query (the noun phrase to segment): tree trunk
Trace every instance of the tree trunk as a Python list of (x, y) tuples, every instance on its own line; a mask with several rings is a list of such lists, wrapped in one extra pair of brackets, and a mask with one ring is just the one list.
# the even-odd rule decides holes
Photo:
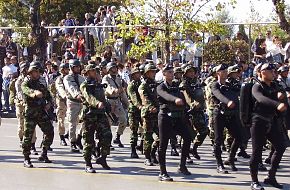
[(272, 0), (273, 3), (275, 7), (275, 10), (279, 18), (280, 22), (279, 25), (280, 23), (280, 28), (287, 32), (290, 36), (290, 25), (285, 15), (285, 2), (282, 0)]

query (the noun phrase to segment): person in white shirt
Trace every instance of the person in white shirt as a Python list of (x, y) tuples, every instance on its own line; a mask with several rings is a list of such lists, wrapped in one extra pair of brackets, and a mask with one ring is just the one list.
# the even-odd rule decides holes
[(273, 44), (270, 46), (269, 46), (268, 50), (270, 53), (272, 57), (274, 62), (281, 63), (283, 62), (282, 57), (286, 55), (286, 51), (283, 49), (281, 41), (279, 38), (280, 37), (275, 36), (273, 39)]
[(3, 72), (2, 78), (3, 76), (3, 82), (2, 86), (4, 101), (4, 110), (6, 111), (10, 111), (9, 98), (9, 86), (10, 82), (15, 74), (16, 76), (17, 74), (17, 67), (12, 64), (10, 58), (6, 57), (4, 60), (5, 65), (2, 69), (2, 74)]
[(155, 79), (158, 84), (162, 82), (163, 82), (163, 73), (162, 71), (164, 67), (163, 62), (159, 57), (156, 62), (157, 69), (159, 70), (156, 74)]

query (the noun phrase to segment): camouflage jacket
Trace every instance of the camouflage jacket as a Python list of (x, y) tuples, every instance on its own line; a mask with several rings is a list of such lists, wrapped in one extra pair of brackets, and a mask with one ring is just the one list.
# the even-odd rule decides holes
[(83, 98), (83, 108), (82, 112), (83, 116), (83, 119), (92, 119), (96, 118), (96, 114), (105, 114), (106, 108), (102, 109), (99, 109), (98, 106), (99, 103), (102, 102), (106, 105), (105, 92), (103, 88), (103, 87), (98, 86), (101, 84), (94, 82), (96, 81), (87, 79), (81, 84), (80, 88)]
[(139, 94), (140, 94), (142, 104), (141, 113), (141, 117), (157, 117), (157, 113), (151, 113), (149, 110), (153, 108), (155, 108), (159, 109), (159, 103), (157, 97), (157, 83), (153, 80), (145, 79), (141, 84), (138, 89)]
[(207, 78), (205, 81), (206, 86), (205, 89), (206, 104), (208, 109), (214, 109), (214, 104), (211, 89), (212, 84), (216, 81), (218, 80), (216, 78), (211, 76), (212, 77)]
[(205, 104), (204, 91), (198, 81), (194, 79), (186, 79), (182, 81), (179, 86), (182, 91), (185, 98), (186, 102), (191, 110), (196, 111), (203, 111), (205, 108)]
[(139, 92), (138, 94), (138, 89), (141, 84), (141, 80), (137, 81), (132, 81), (128, 84), (127, 91), (129, 99), (129, 107), (128, 111), (133, 113), (135, 112), (139, 112), (142, 106), (141, 98)]
[[(41, 80), (32, 80), (28, 75), (24, 80), (21, 86), (21, 87), (24, 97), (25, 104), (27, 105), (27, 108), (32, 109), (43, 109), (45, 105), (49, 104), (47, 103), (52, 103), (52, 97), (50, 93), (46, 87), (39, 81)], [(43, 96), (42, 98), (39, 98), (35, 96), (35, 90), (38, 90), (42, 92)]]
[(16, 94), (16, 90), (15, 85), (17, 78), (15, 78), (10, 82), (9, 89), (9, 104), (11, 105), (15, 105)]

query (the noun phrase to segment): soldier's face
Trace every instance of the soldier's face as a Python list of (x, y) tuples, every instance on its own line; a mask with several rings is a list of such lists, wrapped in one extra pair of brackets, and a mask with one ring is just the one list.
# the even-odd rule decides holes
[(40, 78), (40, 74), (39, 70), (34, 70), (30, 72), (30, 77), (34, 80), (36, 80)]
[(135, 73), (134, 73), (132, 77), (134, 81), (135, 80), (138, 81), (136, 80), (140, 80), (141, 76), (141, 73), (139, 72)]
[(65, 75), (69, 74), (69, 69), (67, 68), (65, 69), (63, 69), (63, 74)]
[(272, 70), (264, 70), (262, 71), (261, 72), (262, 78), (265, 80), (269, 81), (273, 81), (274, 79), (274, 71)]
[(151, 79), (155, 79), (156, 71), (152, 70), (148, 71), (146, 74), (147, 78)]
[(89, 70), (87, 73), (88, 77), (92, 79), (96, 79), (97, 78), (97, 74), (96, 70)]
[(181, 79), (182, 77), (182, 73), (176, 73), (174, 74), (175, 78), (176, 79)]
[(118, 70), (117, 67), (112, 67), (110, 70), (110, 74), (117, 75), (118, 74)]
[(80, 74), (80, 66), (74, 66), (72, 71), (73, 71), (74, 74)]
[(220, 79), (225, 80), (226, 79), (228, 74), (227, 75), (227, 70), (220, 70), (222, 71), (218, 71), (217, 74)]
[(187, 71), (185, 75), (186, 77), (191, 78), (191, 79), (196, 77), (196, 72), (193, 70), (191, 69)]
[(173, 69), (165, 71), (164, 70), (163, 74), (166, 81), (172, 81), (174, 78), (174, 74)]
[(287, 71), (285, 71), (281, 73), (281, 76), (285, 78), (286, 77), (288, 77), (288, 73), (290, 72)]

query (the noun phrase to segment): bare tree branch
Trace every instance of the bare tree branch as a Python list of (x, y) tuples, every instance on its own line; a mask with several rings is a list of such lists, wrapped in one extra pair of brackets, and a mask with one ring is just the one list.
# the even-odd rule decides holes
[(197, 10), (191, 17), (190, 19), (192, 20), (199, 12), (199, 11), (207, 4), (212, 0), (207, 0), (201, 5), (200, 6)]

